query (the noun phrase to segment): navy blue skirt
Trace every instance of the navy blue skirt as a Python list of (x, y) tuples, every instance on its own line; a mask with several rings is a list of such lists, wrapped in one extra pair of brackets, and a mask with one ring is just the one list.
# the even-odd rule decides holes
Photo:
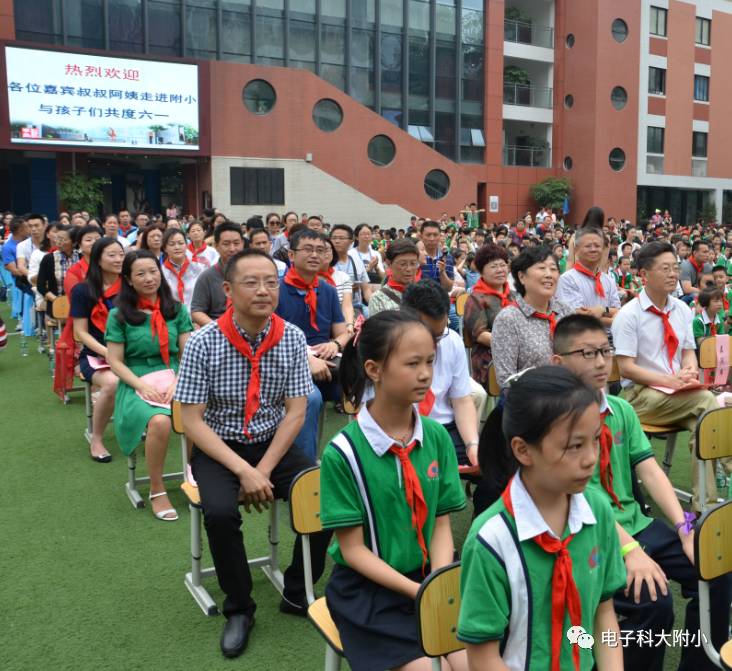
[[(336, 564), (325, 590), (327, 605), (339, 632), (344, 652), (352, 671), (385, 671), (425, 656), (418, 643), (418, 627), (414, 600), (408, 597), (389, 590), (347, 567)], [(417, 582), (421, 582), (423, 578), (421, 570), (406, 576)]]

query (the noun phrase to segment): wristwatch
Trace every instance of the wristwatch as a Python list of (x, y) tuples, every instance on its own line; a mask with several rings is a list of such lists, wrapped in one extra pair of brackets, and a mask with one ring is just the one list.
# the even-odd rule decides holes
[(610, 315), (610, 310), (609, 306), (606, 306), (604, 310), (603, 316), (605, 317), (609, 317)]

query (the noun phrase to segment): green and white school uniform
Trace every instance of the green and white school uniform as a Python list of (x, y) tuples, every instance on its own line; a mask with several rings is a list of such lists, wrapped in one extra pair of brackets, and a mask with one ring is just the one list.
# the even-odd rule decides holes
[[(515, 516), (509, 513), (502, 497), (477, 518), (471, 526), (462, 554), (461, 605), (457, 635), (460, 640), (473, 645), (502, 640), (502, 659), (510, 670), (551, 669), (552, 651), (552, 580), (556, 555), (546, 552), (533, 539), (547, 531), (554, 537), (522, 482), (519, 471), (508, 486)], [(575, 534), (567, 548), (572, 560), (572, 574), (579, 594), (581, 609), (581, 626), (600, 643), (602, 633), (593, 629), (598, 604), (611, 598), (626, 582), (625, 566), (621, 558), (617, 533), (611, 509), (604, 497), (591, 489), (570, 497), (568, 521), (562, 540)], [(573, 647), (563, 634), (560, 649), (560, 669), (574, 669)], [(579, 649), (581, 671), (590, 671), (596, 664), (591, 649)], [(572, 626), (565, 610), (562, 634)]]
[[(321, 518), (324, 529), (362, 526), (365, 545), (377, 556), (399, 572), (418, 582), (422, 580), (424, 556), (412, 520), (412, 511), (406, 500), (404, 479), (400, 459), (389, 451), (396, 443), (378, 425), (364, 405), (354, 422), (349, 423), (324, 449), (321, 464)], [(414, 600), (393, 592), (369, 580), (349, 567), (341, 552), (336, 538), (328, 551), (336, 564), (326, 589), (327, 604), (342, 639), (345, 655), (354, 671), (393, 668), (423, 656), (418, 642)], [(429, 550), (437, 517), (464, 509), (466, 502), (459, 478), (455, 450), (448, 432), (437, 422), (421, 416), (415, 410), (415, 429), (409, 445), (417, 441), (408, 456), (421, 486), (428, 513), (422, 529), (425, 546)]]
[[(693, 318), (693, 330), (694, 338), (697, 339), (714, 335), (722, 335), (726, 333), (725, 318), (724, 313), (721, 312), (714, 316), (713, 322), (708, 314), (706, 309), (703, 309), (701, 313), (697, 315)], [(711, 328), (714, 323), (714, 329)]]

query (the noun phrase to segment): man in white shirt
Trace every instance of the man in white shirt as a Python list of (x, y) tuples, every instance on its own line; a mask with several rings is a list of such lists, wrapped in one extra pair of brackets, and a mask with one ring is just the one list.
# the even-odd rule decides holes
[[(693, 487), (694, 494), (692, 504), (695, 510), (701, 510), (696, 489), (698, 465), (694, 449), (696, 421), (702, 413), (719, 407), (714, 395), (708, 390), (695, 388), (699, 377), (692, 326), (693, 314), (688, 306), (670, 295), (677, 286), (679, 269), (674, 248), (670, 243), (650, 242), (642, 248), (636, 259), (641, 277), (646, 281), (644, 291), (621, 308), (612, 323), (612, 334), (626, 399), (632, 404), (642, 423), (660, 425), (678, 425), (690, 431), (689, 445), (691, 452)], [(706, 463), (706, 483), (708, 500), (715, 503), (718, 497), (712, 461)]]
[(609, 329), (615, 316), (620, 308), (620, 301), (615, 280), (607, 273), (602, 272), (602, 264), (604, 237), (599, 229), (588, 227), (577, 230), (575, 236), (575, 266), (560, 276), (557, 288), (556, 299), (575, 309), (579, 313), (590, 315), (600, 319), (605, 327)]
[[(39, 214), (29, 214), (26, 218), (28, 227), (29, 237), (18, 244), (16, 250), (18, 271), (30, 281), (30, 260), (34, 251), (39, 250), (45, 237), (46, 225), (45, 218)], [(35, 298), (32, 294), (23, 294), (23, 335), (27, 337), (34, 335), (36, 323)]]
[(124, 251), (127, 251), (131, 244), (130, 240), (119, 234), (119, 221), (116, 214), (111, 213), (105, 216), (103, 225), (104, 231), (104, 237), (115, 239), (122, 245)]
[(337, 224), (331, 228), (330, 238), (338, 256), (335, 268), (349, 275), (352, 283), (353, 299), (353, 307), (359, 313), (363, 313), (364, 317), (368, 317), (367, 304), (372, 293), (367, 272), (357, 250), (352, 249), (353, 237), (353, 231), (349, 225)]
[[(272, 241), (269, 231), (263, 228), (254, 228), (249, 235), (249, 244), (250, 248), (259, 249), (271, 257)], [(281, 279), (285, 274), (287, 270), (287, 265), (278, 259), (272, 258), (277, 268), (278, 276)]]
[[(421, 321), (431, 330), (437, 341), (436, 354), (433, 366), (433, 377), (430, 391), (420, 405), (420, 413), (441, 423), (448, 431), (455, 447), (459, 466), (477, 465), (477, 455), (479, 431), (479, 417), (476, 408), (484, 405), (485, 391), (478, 383), (472, 386), (463, 341), (457, 333), (448, 328), (449, 298), (447, 292), (436, 282), (427, 279), (408, 285), (402, 296), (401, 310), (411, 310), (418, 314)], [(474, 386), (482, 392), (484, 398), (474, 401)]]

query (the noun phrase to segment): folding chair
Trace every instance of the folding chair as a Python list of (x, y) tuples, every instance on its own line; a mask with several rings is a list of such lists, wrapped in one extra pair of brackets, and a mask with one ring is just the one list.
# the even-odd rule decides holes
[(730, 437), (732, 433), (732, 407), (726, 407), (707, 411), (698, 419), (696, 430), (696, 451), (699, 463), (697, 484), (700, 504), (703, 512), (708, 507), (707, 502), (706, 480), (704, 467), (708, 461), (732, 456), (732, 441)]
[[(128, 478), (125, 487), (125, 491), (130, 501), (134, 508), (140, 509), (145, 507), (145, 502), (138, 490), (138, 485), (142, 484), (146, 484), (150, 482), (150, 477), (146, 476), (138, 477), (136, 473), (137, 459), (137, 452), (136, 450), (127, 457)], [(163, 481), (180, 480), (185, 478), (185, 467), (188, 461), (185, 437), (182, 430), (182, 422), (180, 419), (180, 410), (179, 403), (177, 410), (173, 407), (177, 404), (174, 402), (171, 406), (171, 421), (173, 432), (181, 434), (182, 456), (182, 464), (183, 470), (169, 473), (163, 473), (162, 477)], [(144, 442), (145, 437), (143, 433), (142, 441)]]
[[(699, 346), (699, 366), (702, 371), (712, 370), (716, 369), (717, 363), (716, 337), (708, 337), (701, 340)], [(729, 341), (730, 336), (727, 336)], [(732, 341), (730, 343), (732, 346)]]
[(91, 393), (92, 384), (91, 380), (86, 379), (80, 371), (79, 373), (79, 377), (83, 384), (85, 399), (85, 405), (86, 427), (84, 431), (84, 437), (91, 445), (91, 440), (93, 428), (93, 412), (92, 391)]
[(325, 671), (336, 671), (340, 670), (343, 651), (338, 630), (329, 613), (325, 597), (315, 600), (312, 571), (309, 535), (323, 530), (320, 515), (320, 469), (316, 466), (302, 472), (293, 480), (289, 494), (292, 530), (302, 536), (303, 558), (306, 595), (309, 606), (308, 617), (326, 641)]
[[(190, 545), (191, 551), (191, 571), (185, 574), (184, 583), (194, 599), (205, 615), (214, 616), (219, 615), (219, 609), (206, 588), (202, 585), (202, 580), (215, 575), (215, 567), (202, 568), (202, 520), (203, 512), (198, 488), (185, 480), (181, 487), (188, 501), (190, 513), (191, 527)], [(274, 500), (270, 506), (270, 518), (268, 534), (269, 550), (268, 555), (248, 560), (250, 568), (260, 567), (278, 591), (282, 594), (284, 583), (284, 578), (279, 566), (278, 554), (279, 532), (279, 500)], [(188, 462), (187, 446), (183, 429), (180, 403), (175, 400), (171, 406), (174, 431), (181, 434), (181, 445), (184, 467)]]
[(56, 343), (57, 331), (62, 328), (65, 320), (69, 318), (70, 310), (70, 306), (68, 297), (64, 295), (56, 298), (51, 304), (51, 313), (52, 317), (46, 319), (49, 364), (52, 375), (53, 373), (55, 358), (54, 356)]
[[(700, 627), (703, 648), (711, 661), (722, 669), (732, 671), (732, 640), (728, 641), (718, 650), (714, 647), (711, 638), (710, 588), (709, 581), (732, 572), (732, 517), (732, 501), (728, 501), (706, 510), (698, 522), (694, 540), (696, 565), (698, 576)], [(704, 478), (703, 473), (700, 478), (702, 485)], [(727, 454), (732, 453), (728, 448)]]
[(441, 657), (465, 648), (464, 644), (457, 639), (456, 632), (461, 601), (460, 592), (460, 583), (461, 567), (459, 562), (455, 562), (430, 574), (421, 585), (416, 598), (416, 607), (418, 622), (418, 631), (420, 645), (425, 654), (432, 659), (433, 671), (441, 671)]

